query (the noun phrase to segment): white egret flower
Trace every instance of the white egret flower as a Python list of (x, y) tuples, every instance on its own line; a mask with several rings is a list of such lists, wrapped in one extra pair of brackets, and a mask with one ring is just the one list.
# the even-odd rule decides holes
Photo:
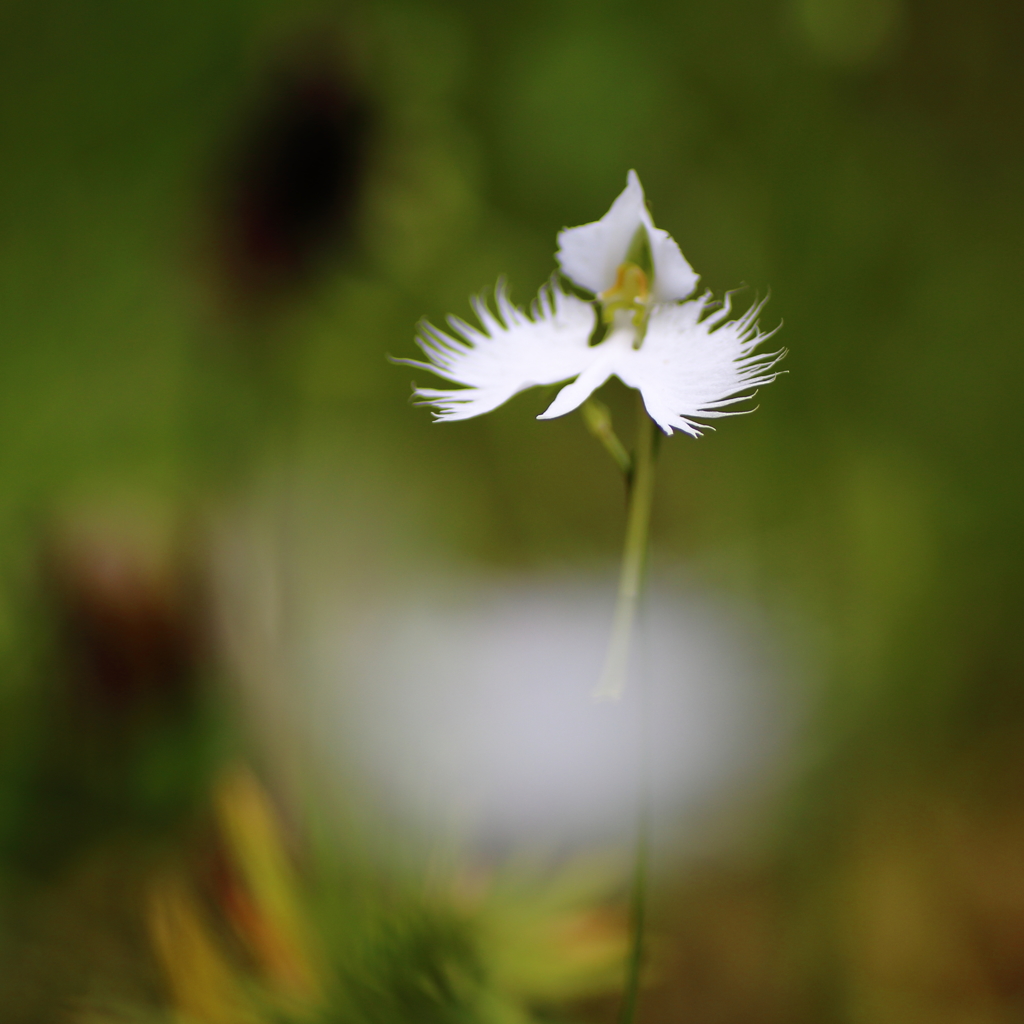
[[(437, 421), (463, 420), (489, 412), (525, 388), (568, 381), (539, 419), (551, 419), (573, 411), (613, 375), (640, 392), (647, 414), (667, 435), (678, 429), (697, 438), (709, 426), (699, 421), (743, 412), (728, 408), (776, 378), (773, 368), (785, 352), (758, 353), (754, 350), (766, 336), (756, 325), (761, 302), (737, 319), (729, 321), (730, 299), (717, 308), (708, 292), (689, 299), (699, 280), (670, 235), (653, 225), (638, 176), (630, 170), (626, 187), (600, 221), (560, 231), (556, 257), (564, 276), (596, 298), (591, 302), (552, 283), (544, 287), (528, 312), (512, 304), (501, 281), (496, 288), (496, 314), (479, 298), (472, 304), (482, 327), (478, 328), (451, 316), (449, 334), (424, 321), (417, 340), (428, 361), (399, 360), (425, 369), (462, 387), (450, 389), (416, 388), (419, 403), (435, 406)], [(592, 345), (600, 321), (605, 333)]]
[[(767, 337), (756, 324), (761, 302), (733, 321), (729, 295), (720, 307), (705, 293), (692, 298), (698, 279), (671, 236), (653, 225), (637, 173), (629, 171), (626, 187), (600, 221), (559, 232), (557, 258), (562, 274), (589, 297), (585, 299), (553, 282), (542, 288), (529, 313), (512, 304), (501, 282), (496, 289), (496, 313), (482, 299), (473, 301), (480, 328), (450, 316), (451, 334), (423, 322), (417, 340), (428, 361), (398, 360), (425, 369), (460, 386), (452, 389), (416, 388), (419, 403), (434, 406), (437, 421), (463, 420), (491, 411), (525, 388), (568, 381), (539, 419), (559, 417), (585, 404), (589, 429), (603, 443), (625, 474), (630, 497), (619, 590), (605, 664), (595, 695), (602, 700), (620, 697), (628, 673), (632, 631), (641, 590), (653, 494), (655, 424), (668, 435), (677, 429), (697, 438), (709, 426), (701, 421), (744, 412), (731, 407), (777, 377), (774, 368), (785, 352), (759, 353), (755, 349)], [(587, 399), (613, 375), (638, 392), (638, 415), (632, 456), (613, 433), (606, 409)]]

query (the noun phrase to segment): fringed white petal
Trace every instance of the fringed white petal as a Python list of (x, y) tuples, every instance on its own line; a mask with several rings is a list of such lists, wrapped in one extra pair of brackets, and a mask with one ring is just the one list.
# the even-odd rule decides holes
[(553, 286), (544, 286), (528, 313), (510, 302), (504, 284), (500, 281), (495, 294), (497, 311), (496, 315), (481, 298), (473, 301), (474, 310), (482, 325), (479, 329), (455, 317), (448, 318), (453, 334), (446, 333), (427, 322), (421, 323), (417, 341), (428, 361), (397, 360), (402, 363), (423, 368), (464, 387), (456, 389), (417, 388), (414, 394), (421, 404), (434, 406), (436, 421), (464, 420), (491, 411), (525, 388), (556, 383), (579, 375), (593, 359), (588, 343), (596, 320), (592, 305)]
[(697, 438), (708, 426), (698, 421), (744, 412), (725, 408), (748, 398), (759, 387), (775, 380), (777, 373), (772, 370), (785, 354), (785, 349), (765, 354), (754, 351), (773, 332), (761, 333), (756, 321), (764, 302), (758, 303), (736, 320), (727, 320), (732, 307), (728, 295), (723, 307), (706, 316), (711, 297), (706, 294), (688, 302), (656, 306), (651, 313), (641, 348), (621, 354), (614, 371), (626, 384), (641, 391), (648, 414), (669, 435), (675, 428)]

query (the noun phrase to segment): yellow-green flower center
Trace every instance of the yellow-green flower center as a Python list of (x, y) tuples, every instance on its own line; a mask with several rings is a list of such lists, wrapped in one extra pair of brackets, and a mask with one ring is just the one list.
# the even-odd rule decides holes
[(633, 311), (634, 326), (641, 327), (645, 318), (650, 291), (647, 273), (638, 265), (627, 260), (618, 267), (614, 285), (598, 295), (602, 303), (602, 319), (607, 324), (612, 324), (616, 311), (623, 310)]

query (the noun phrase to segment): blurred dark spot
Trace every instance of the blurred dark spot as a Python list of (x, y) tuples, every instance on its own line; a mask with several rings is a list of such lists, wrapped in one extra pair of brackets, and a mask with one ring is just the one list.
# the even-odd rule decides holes
[(222, 206), (222, 237), (229, 288), (243, 301), (261, 303), (309, 278), (328, 254), (344, 248), (351, 240), (366, 162), (371, 115), (366, 102), (348, 80), (340, 61), (333, 53), (312, 52), (307, 48), (280, 66), (243, 126), (236, 152), (228, 163)]
[(135, 709), (180, 701), (193, 689), (199, 657), (197, 635), (179, 586), (166, 572), (146, 563), (135, 552), (112, 543), (94, 542), (70, 546), (49, 555), (48, 575), (57, 618), (58, 640), (68, 684), (75, 703), (86, 706), (103, 717), (120, 717)]
[(0, 859), (28, 877), (47, 878), (92, 844), (115, 835), (167, 835), (195, 815), (220, 757), (218, 721), (206, 698), (211, 680), (209, 631), (188, 563), (126, 539), (119, 532), (72, 527), (45, 540), (41, 562), (44, 601), (40, 609), (40, 636), (45, 644), (38, 681), (47, 683), (35, 740), (23, 766), (22, 793), (6, 821), (0, 819)]

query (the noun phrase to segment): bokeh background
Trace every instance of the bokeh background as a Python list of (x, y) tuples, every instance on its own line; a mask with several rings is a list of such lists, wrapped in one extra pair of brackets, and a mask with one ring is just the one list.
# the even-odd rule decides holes
[[(1014, 303), (1024, 271), (1022, 12), (1002, 0), (730, 0), (642, 5), (421, 0), (351, 4), (9, 0), (0, 7), (0, 1005), (6, 1021), (605, 1021), (616, 1015), (626, 928), (622, 905), (637, 787), (650, 785), (658, 826), (642, 1021), (1013, 1021), (1024, 1012), (1024, 810), (1020, 385), (1024, 356)], [(675, 436), (660, 447), (647, 632), (648, 727), (639, 696), (597, 711), (586, 696), (600, 659), (623, 523), (622, 480), (577, 417), (536, 423), (549, 396), (534, 390), (480, 420), (439, 427), (408, 401), (415, 372), (386, 359), (412, 355), (416, 320), (461, 313), (503, 273), (522, 304), (552, 272), (555, 231), (602, 215), (632, 168), (641, 174), (652, 210), (715, 294), (746, 284), (738, 302), (771, 292), (761, 323), (782, 326), (789, 374), (760, 395), (760, 408), (698, 441)], [(628, 437), (630, 396), (613, 382), (602, 395)]]

